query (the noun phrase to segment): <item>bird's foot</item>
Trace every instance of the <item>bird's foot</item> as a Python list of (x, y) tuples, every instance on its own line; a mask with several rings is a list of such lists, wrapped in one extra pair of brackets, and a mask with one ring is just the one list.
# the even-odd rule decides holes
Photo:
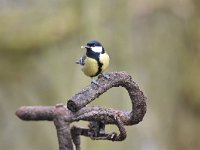
[(92, 79), (91, 83), (92, 83), (98, 86), (99, 85), (97, 81), (93, 79)]
[(74, 63), (79, 64), (80, 64), (80, 62), (78, 60)]
[(101, 73), (102, 76), (107, 79), (110, 79), (109, 75), (105, 74), (106, 73)]

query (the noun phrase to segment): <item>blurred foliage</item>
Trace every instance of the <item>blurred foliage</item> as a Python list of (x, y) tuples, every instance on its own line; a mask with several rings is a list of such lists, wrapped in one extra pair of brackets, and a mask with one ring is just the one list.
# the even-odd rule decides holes
[[(131, 0), (127, 1), (113, 0), (82, 1), (76, 0), (45, 0), (41, 1), (37, 0), (0, 0), (0, 115), (1, 119), (0, 128), (0, 148), (3, 149), (13, 150), (58, 149), (56, 134), (53, 124), (48, 122), (23, 122), (17, 118), (14, 114), (17, 108), (23, 105), (54, 105), (57, 103), (66, 103), (67, 99), (81, 89), (90, 83), (90, 79), (84, 76), (80, 68), (74, 62), (81, 57), (85, 52), (79, 47), (91, 39), (96, 39), (102, 42), (111, 57), (111, 62), (108, 72), (113, 71), (120, 71), (124, 70), (131, 74), (140, 87), (145, 93), (148, 98), (148, 110), (144, 119), (139, 125), (131, 127), (127, 127), (128, 135), (127, 139), (121, 142), (93, 141), (85, 137), (81, 138), (82, 146), (83, 150), (90, 149), (100, 150), (103, 149), (112, 149), (119, 150), (123, 149), (152, 150), (176, 150), (180, 149), (185, 150), (198, 150), (200, 147), (199, 138), (200, 140), (200, 91), (200, 41), (200, 2), (197, 0), (171, 0), (167, 1), (157, 0)], [(106, 107), (112, 107), (125, 110), (130, 110), (129, 97), (124, 89), (115, 88), (105, 94), (90, 105), (100, 105)], [(107, 131), (117, 131), (115, 126), (108, 126)], [(87, 126), (87, 123), (81, 121), (78, 126)]]

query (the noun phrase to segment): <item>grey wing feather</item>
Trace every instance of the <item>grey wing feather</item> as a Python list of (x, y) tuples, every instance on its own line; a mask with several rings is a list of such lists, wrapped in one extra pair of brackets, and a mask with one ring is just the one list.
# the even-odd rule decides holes
[(86, 56), (81, 57), (78, 61), (76, 61), (77, 64), (84, 65), (85, 63)]

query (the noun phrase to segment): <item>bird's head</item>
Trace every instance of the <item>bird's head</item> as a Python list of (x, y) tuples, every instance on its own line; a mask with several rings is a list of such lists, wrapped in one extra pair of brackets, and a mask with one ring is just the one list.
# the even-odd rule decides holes
[(100, 42), (99, 42), (95, 40), (92, 40), (86, 43), (88, 44), (85, 46), (81, 46), (81, 48), (86, 48), (87, 51), (91, 51), (97, 53), (102, 53), (103, 54), (105, 52), (103, 47)]

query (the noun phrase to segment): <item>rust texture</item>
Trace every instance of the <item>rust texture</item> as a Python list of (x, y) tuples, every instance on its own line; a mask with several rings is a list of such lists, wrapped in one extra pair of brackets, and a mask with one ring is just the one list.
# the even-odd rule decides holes
[[(139, 87), (126, 72), (114, 72), (109, 74), (109, 79), (104, 79), (106, 78), (100, 76), (97, 81), (99, 85), (93, 84), (83, 89), (68, 100), (67, 105), (62, 104), (58, 104), (55, 106), (25, 106), (21, 107), (16, 111), (16, 115), (23, 120), (28, 121), (40, 121), (42, 120), (53, 121), (56, 127), (59, 146), (59, 150), (73, 150), (73, 143), (74, 143), (76, 150), (81, 150), (80, 141), (80, 135), (89, 137), (94, 140), (102, 140), (121, 141), (125, 139), (127, 135), (124, 125), (133, 125), (139, 123), (143, 118), (146, 112), (146, 98), (143, 93), (139, 88)], [(112, 108), (93, 107), (85, 106), (97, 98), (102, 94), (108, 90), (113, 87), (119, 87), (119, 86), (124, 87), (128, 91), (130, 98), (132, 107), (132, 111), (126, 111), (116, 110)], [(81, 121), (79, 120), (89, 121), (88, 128), (83, 128), (69, 125), (75, 121)], [(119, 130), (119, 134), (114, 132), (110, 133), (106, 133), (105, 128), (106, 124), (113, 124), (117, 126)]]

